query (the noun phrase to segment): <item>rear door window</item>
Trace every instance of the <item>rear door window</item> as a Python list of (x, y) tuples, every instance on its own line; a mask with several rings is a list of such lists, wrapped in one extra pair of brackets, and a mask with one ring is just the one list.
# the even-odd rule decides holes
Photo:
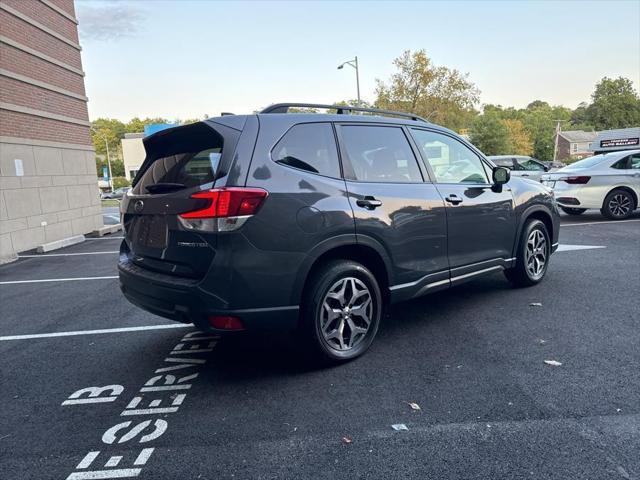
[(353, 176), (355, 180), (366, 182), (372, 182), (415, 183), (424, 181), (412, 149), (402, 129), (397, 127), (354, 125), (343, 125), (340, 130), (343, 149), (353, 171)]
[(272, 159), (278, 163), (313, 173), (335, 178), (340, 178), (340, 169), (334, 133), (330, 123), (309, 123), (295, 125), (285, 134), (272, 150)]

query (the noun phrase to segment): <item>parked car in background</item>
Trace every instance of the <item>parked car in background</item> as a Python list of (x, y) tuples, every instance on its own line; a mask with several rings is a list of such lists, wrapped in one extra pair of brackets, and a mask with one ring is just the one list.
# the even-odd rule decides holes
[(104, 199), (122, 199), (126, 193), (130, 190), (131, 190), (131, 187), (122, 187), (110, 192), (108, 192), (102, 193), (101, 198)]
[(502, 166), (510, 169), (512, 176), (527, 178), (532, 180), (539, 181), (542, 174), (549, 171), (549, 167), (542, 162), (529, 156), (511, 155), (498, 155), (487, 157), (498, 166)]
[(639, 205), (640, 191), (640, 150), (630, 150), (597, 155), (576, 162), (555, 172), (543, 175), (541, 180), (543, 184), (552, 188), (559, 206), (566, 213), (572, 215), (580, 215), (588, 209), (599, 209), (604, 216), (616, 220), (628, 218)]
[(559, 169), (564, 167), (568, 165), (567, 164), (561, 161), (557, 160), (552, 160), (554, 161), (541, 161), (544, 165), (548, 167), (548, 171), (552, 172)]
[[(372, 344), (386, 305), (437, 291), (501, 270), (515, 286), (532, 286), (542, 281), (558, 243), (559, 215), (551, 191), (542, 185), (511, 177), (508, 169), (491, 164), (484, 155), (455, 133), (410, 114), (352, 107), (302, 104), (273, 105), (259, 114), (224, 116), (166, 130), (143, 139), (147, 156), (121, 209), (125, 234), (118, 263), (121, 289), (127, 299), (147, 311), (211, 331), (298, 329), (296, 338), (322, 359), (345, 361), (361, 355)], [(287, 114), (289, 107), (337, 109), (338, 114)], [(374, 115), (348, 114), (361, 111)]]

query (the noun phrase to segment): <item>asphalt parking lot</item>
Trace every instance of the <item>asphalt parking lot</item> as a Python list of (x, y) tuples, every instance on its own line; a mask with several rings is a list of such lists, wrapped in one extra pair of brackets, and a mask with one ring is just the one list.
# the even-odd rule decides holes
[[(640, 213), (630, 221), (611, 223), (594, 213), (574, 218), (563, 217), (560, 251), (553, 256), (547, 278), (538, 287), (515, 290), (498, 274), (417, 300), (393, 306), (368, 354), (340, 367), (319, 369), (302, 360), (287, 335), (200, 338), (193, 328), (163, 320), (129, 305), (119, 293), (116, 266), (119, 235), (95, 239), (45, 255), (27, 256), (0, 268), (0, 479), (47, 479), (138, 478), (161, 479), (270, 478), (571, 479), (640, 479)], [(109, 387), (101, 392), (72, 395), (85, 387)], [(402, 423), (407, 430), (393, 430)]]

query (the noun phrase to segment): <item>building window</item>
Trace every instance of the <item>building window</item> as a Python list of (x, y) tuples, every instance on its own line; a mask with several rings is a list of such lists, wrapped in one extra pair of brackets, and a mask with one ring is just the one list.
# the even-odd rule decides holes
[(572, 143), (572, 150), (573, 152), (577, 152), (578, 150), (578, 144), (576, 143)]

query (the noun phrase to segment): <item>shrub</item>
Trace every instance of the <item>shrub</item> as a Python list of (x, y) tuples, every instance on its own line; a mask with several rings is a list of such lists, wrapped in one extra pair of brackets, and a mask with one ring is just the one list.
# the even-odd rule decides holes
[(123, 187), (130, 186), (130, 181), (127, 180), (126, 177), (114, 177), (113, 180), (113, 186), (114, 190)]

